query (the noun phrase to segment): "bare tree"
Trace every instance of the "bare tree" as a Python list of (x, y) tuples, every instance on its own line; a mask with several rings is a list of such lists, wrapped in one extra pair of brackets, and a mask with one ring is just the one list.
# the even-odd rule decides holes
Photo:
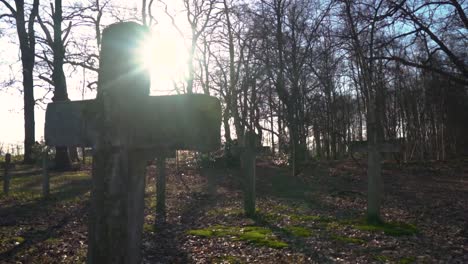
[(39, 0), (34, 0), (28, 16), (26, 16), (25, 4), (24, 0), (19, 0), (15, 1), (15, 8), (5, 0), (0, 0), (4, 7), (8, 10), (7, 13), (0, 14), (0, 19), (5, 18), (13, 19), (16, 23), (16, 27), (21, 54), (21, 60), (23, 71), (23, 88), (24, 110), (24, 119), (25, 123), (24, 128), (25, 133), (24, 148), (24, 163), (33, 163), (32, 148), (35, 142), (35, 124), (34, 109), (35, 105), (34, 94), (34, 83), (33, 74), (35, 62), (35, 48), (36, 40), (34, 27), (35, 19), (38, 14), (39, 4)]
[[(65, 56), (65, 44), (71, 31), (73, 25), (70, 21), (66, 28), (62, 31), (63, 16), (62, 5), (62, 0), (55, 0), (54, 4), (50, 3), (50, 14), (52, 22), (42, 20), (41, 15), (38, 16), (38, 20), (45, 36), (43, 44), (51, 50), (52, 60), (49, 58), (46, 51), (43, 52), (43, 56), (39, 55), (39, 57), (45, 60), (52, 70), (51, 78), (40, 74), (40, 78), (50, 84), (54, 86), (54, 95), (51, 101), (68, 101), (67, 84), (64, 70), (63, 68)], [(67, 147), (56, 147), (55, 163), (56, 169), (63, 170), (67, 170), (71, 168), (71, 163)], [(52, 33), (48, 26), (52, 27)]]
[(199, 39), (203, 32), (208, 28), (214, 25), (216, 22), (212, 14), (216, 0), (201, 1), (199, 0), (184, 0), (184, 4), (186, 13), (187, 20), (190, 26), (191, 33), (190, 42), (188, 62), (188, 70), (187, 85), (186, 90), (189, 94), (193, 93), (194, 75), (194, 62), (195, 54)]

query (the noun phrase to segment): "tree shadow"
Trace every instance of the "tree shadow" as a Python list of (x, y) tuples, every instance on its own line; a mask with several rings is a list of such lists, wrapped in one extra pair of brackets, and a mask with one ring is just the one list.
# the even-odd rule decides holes
[(44, 209), (49, 209), (59, 202), (70, 200), (87, 192), (91, 189), (91, 179), (85, 178), (87, 179), (70, 180), (59, 185), (56, 185), (49, 196), (45, 199), (41, 197), (35, 199), (30, 202), (24, 203), (20, 205), (12, 205), (5, 207), (0, 208), (0, 217), (2, 217), (10, 215), (14, 215), (15, 217), (28, 216), (35, 216), (30, 213), (44, 213)]
[(307, 194), (316, 189), (315, 187), (311, 186), (301, 178), (291, 176), (289, 170), (286, 168), (264, 167), (257, 167), (257, 193), (259, 197), (266, 197), (270, 196), (278, 198), (297, 199), (303, 199), (307, 198)]
[[(33, 228), (26, 229), (23, 233), (19, 234), (25, 240), (0, 254), (0, 260), (10, 260), (19, 253), (29, 248), (50, 238), (57, 236), (57, 231), (61, 229), (71, 218), (86, 214), (87, 206), (79, 206), (74, 210), (61, 210), (55, 218), (51, 218), (49, 214), (53, 213), (53, 208), (60, 203), (65, 203), (68, 201), (72, 201), (90, 190), (91, 183), (91, 179), (81, 179), (77, 180), (70, 180), (54, 188), (58, 191), (53, 191), (47, 199), (38, 198), (26, 203), (18, 205), (14, 205), (0, 208), (0, 226), (13, 226), (19, 223), (23, 224), (32, 222)], [(43, 218), (47, 219), (43, 221), (49, 225), (45, 228), (37, 228), (36, 223)], [(53, 224), (48, 223), (52, 220)]]
[(269, 229), (276, 235), (280, 238), (288, 243), (288, 247), (294, 251), (301, 253), (315, 261), (319, 261), (319, 263), (326, 263), (330, 261), (322, 257), (317, 251), (313, 250), (313, 248), (306, 244), (306, 237), (294, 236), (291, 231), (280, 227), (270, 222), (267, 218), (260, 214), (258, 214), (252, 219), (255, 221), (255, 225), (261, 226)]

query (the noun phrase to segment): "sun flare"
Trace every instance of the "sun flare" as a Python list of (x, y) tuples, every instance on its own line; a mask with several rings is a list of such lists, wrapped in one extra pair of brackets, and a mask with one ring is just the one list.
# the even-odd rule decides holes
[(166, 29), (158, 29), (156, 30), (152, 30), (150, 35), (143, 43), (138, 55), (142, 65), (150, 71), (151, 79), (151, 87), (152, 93), (161, 94), (166, 94), (172, 90), (174, 83), (183, 80), (186, 72), (187, 52), (184, 46), (182, 38), (174, 32)]

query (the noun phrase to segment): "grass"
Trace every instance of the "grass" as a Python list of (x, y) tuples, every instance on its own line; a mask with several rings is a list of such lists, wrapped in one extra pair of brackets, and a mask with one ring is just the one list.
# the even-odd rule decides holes
[[(20, 201), (33, 200), (42, 197), (42, 173), (40, 168), (35, 168), (30, 166), (20, 170), (15, 170), (12, 175), (10, 182), (10, 191), (8, 198)], [(88, 173), (83, 171), (70, 171), (72, 172), (59, 173), (49, 172), (50, 181), (49, 179), (51, 194), (56, 190), (69, 189), (79, 189), (90, 186), (90, 177)], [(5, 198), (4, 193), (0, 194), (0, 198)]]
[(28, 165), (24, 165), (19, 168), (18, 167), (13, 171), (10, 183), (10, 191), (8, 195), (0, 193), (0, 202), (4, 203), (0, 209), (0, 213), (8, 215), (13, 213), (17, 217), (31, 217), (38, 213), (47, 211), (55, 206), (65, 206), (78, 203), (90, 196), (89, 192), (91, 185), (91, 179), (87, 171), (74, 171), (58, 173), (54, 172), (50, 172), (50, 194), (45, 200), (42, 194), (42, 172), (40, 168)]
[(235, 240), (245, 241), (252, 244), (260, 246), (265, 246), (273, 248), (284, 248), (288, 246), (288, 244), (276, 238), (271, 230), (268, 228), (256, 226), (237, 227), (235, 226), (213, 226), (208, 228), (191, 230), (187, 231), (188, 234), (197, 236), (206, 237), (230, 237)]

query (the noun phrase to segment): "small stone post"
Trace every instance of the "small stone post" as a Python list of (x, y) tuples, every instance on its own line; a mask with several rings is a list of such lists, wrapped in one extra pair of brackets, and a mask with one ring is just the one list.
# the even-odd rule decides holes
[(165, 223), (166, 217), (166, 208), (165, 204), (166, 196), (166, 159), (165, 155), (161, 153), (157, 158), (157, 168), (158, 170), (156, 184), (156, 215), (155, 222), (156, 224)]
[(210, 196), (212, 196), (216, 195), (217, 187), (217, 171), (212, 165), (204, 170), (207, 175), (208, 185), (207, 191)]
[[(207, 178), (207, 182), (206, 191), (208, 195), (213, 196), (216, 194), (217, 180), (217, 175), (215, 165), (212, 161), (208, 161), (207, 164), (203, 164), (201, 170), (201, 174)], [(207, 152), (203, 154), (208, 156), (208, 160), (210, 155), (210, 154), (211, 153)]]
[(11, 165), (11, 154), (7, 153), (5, 156), (5, 164), (4, 173), (3, 186), (3, 190), (6, 196), (7, 195), (9, 194), (10, 180), (10, 172), (9, 172)]
[(255, 190), (256, 172), (256, 155), (255, 151), (256, 145), (256, 137), (255, 133), (248, 131), (244, 137), (244, 148), (242, 156), (243, 162), (243, 168), (245, 180), (244, 181), (244, 210), (246, 215), (250, 217), (255, 216), (256, 204), (255, 206), (256, 194)]
[(43, 152), (42, 155), (42, 175), (43, 179), (42, 190), (43, 197), (46, 198), (49, 196), (50, 192), (49, 176), (48, 171), (48, 153), (49, 149), (46, 147)]

